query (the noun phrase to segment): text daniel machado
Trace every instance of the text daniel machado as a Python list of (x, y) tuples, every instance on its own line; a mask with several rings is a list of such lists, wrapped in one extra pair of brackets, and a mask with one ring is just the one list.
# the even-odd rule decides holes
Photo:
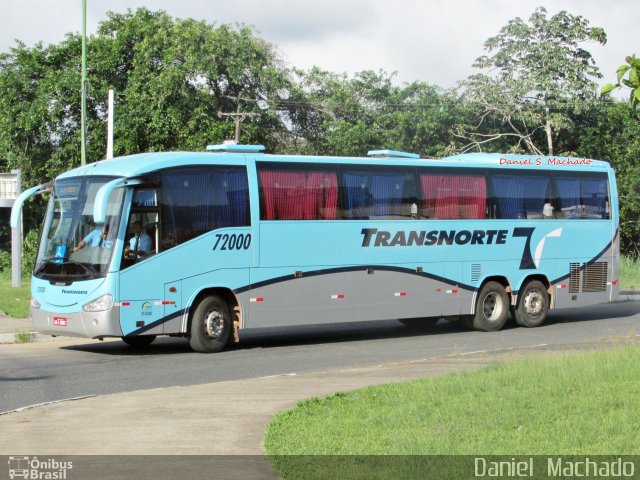
[(475, 457), (474, 465), (475, 469), (475, 477), (496, 477), (500, 478), (511, 477), (524, 477), (541, 476), (565, 478), (569, 477), (596, 478), (634, 477), (636, 469), (635, 461), (621, 457), (606, 457), (606, 460), (572, 456), (568, 458), (556, 456), (539, 457), (513, 457), (507, 460), (498, 460), (481, 457)]

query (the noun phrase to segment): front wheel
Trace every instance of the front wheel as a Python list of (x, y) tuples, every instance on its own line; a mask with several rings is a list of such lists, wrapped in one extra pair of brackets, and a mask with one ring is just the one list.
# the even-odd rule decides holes
[(191, 348), (196, 352), (207, 353), (213, 353), (218, 352), (224, 348), (229, 338), (231, 329), (231, 319), (227, 303), (219, 297), (215, 296), (210, 296), (202, 299), (195, 309), (191, 319), (191, 328), (189, 340)]
[(547, 315), (549, 307), (549, 296), (546, 288), (540, 281), (534, 280), (527, 283), (518, 296), (518, 303), (513, 314), (518, 325), (525, 327), (536, 327), (543, 323)]
[(494, 281), (488, 281), (482, 288), (477, 298), (475, 315), (467, 320), (469, 326), (476, 330), (485, 331), (498, 331), (503, 327), (507, 319), (507, 315), (509, 311), (509, 298), (503, 285)]

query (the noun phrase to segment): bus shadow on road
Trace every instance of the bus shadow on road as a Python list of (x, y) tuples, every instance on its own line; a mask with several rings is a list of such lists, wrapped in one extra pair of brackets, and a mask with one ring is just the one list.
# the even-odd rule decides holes
[(68, 345), (60, 347), (61, 350), (75, 351), (107, 355), (122, 356), (144, 356), (165, 355), (193, 353), (189, 346), (188, 341), (184, 338), (160, 337), (155, 340), (153, 344), (145, 347), (132, 347), (117, 339), (105, 339), (105, 341), (89, 340), (86, 343), (74, 345)]

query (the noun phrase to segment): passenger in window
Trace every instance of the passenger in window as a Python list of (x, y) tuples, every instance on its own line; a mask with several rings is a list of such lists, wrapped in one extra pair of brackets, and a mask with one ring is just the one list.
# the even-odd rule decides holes
[(141, 258), (152, 253), (153, 243), (151, 237), (142, 228), (142, 223), (139, 221), (134, 221), (130, 226), (130, 230), (133, 235), (129, 241), (129, 245), (125, 248), (124, 253), (125, 257), (130, 258)]
[(170, 232), (166, 234), (162, 241), (162, 246), (164, 250), (166, 250), (178, 245), (175, 234)]
[(551, 219), (554, 218), (554, 208), (552, 204), (550, 203), (549, 199), (545, 199), (545, 202), (543, 208), (543, 218), (547, 219)]
[(73, 250), (75, 252), (87, 246), (94, 248), (98, 247), (101, 248), (111, 248), (113, 245), (113, 240), (108, 240), (109, 226), (110, 225), (106, 224), (101, 228), (97, 226), (87, 235), (83, 238)]

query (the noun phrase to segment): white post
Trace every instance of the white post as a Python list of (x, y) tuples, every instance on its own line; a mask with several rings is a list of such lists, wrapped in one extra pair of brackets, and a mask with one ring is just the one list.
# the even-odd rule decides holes
[[(16, 288), (21, 287), (21, 276), (22, 272), (21, 268), (22, 264), (22, 215), (19, 216), (18, 228), (12, 229), (11, 238), (12, 262), (12, 287)], [(21, 170), (12, 170), (11, 173), (16, 174), (16, 197), (21, 193)]]
[(110, 89), (108, 92), (108, 116), (107, 149), (106, 158), (109, 159), (113, 158), (113, 132), (114, 110), (114, 91)]

